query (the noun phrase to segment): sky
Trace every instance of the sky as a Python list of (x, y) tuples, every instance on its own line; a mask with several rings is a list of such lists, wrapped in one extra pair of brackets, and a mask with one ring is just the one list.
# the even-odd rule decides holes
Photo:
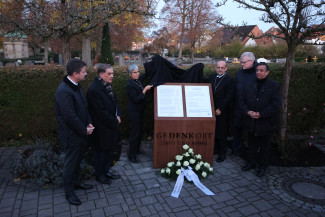
[[(217, 7), (217, 11), (220, 15), (224, 17), (226, 22), (230, 22), (233, 25), (243, 25), (243, 21), (247, 23), (247, 25), (258, 25), (259, 28), (264, 32), (271, 28), (272, 26), (276, 27), (276, 24), (273, 23), (269, 24), (259, 20), (259, 17), (264, 13), (258, 12), (260, 11), (251, 10), (240, 8), (238, 8), (238, 3), (231, 0), (228, 0), (226, 4), (225, 5), (218, 8)], [(163, 0), (159, 0), (159, 4), (158, 5), (157, 10), (159, 13), (165, 3), (164, 4)], [(158, 21), (155, 22), (158, 24), (158, 27), (153, 30), (155, 30), (160, 28), (162, 26), (160, 26)], [(212, 0), (213, 3), (217, 2), (216, 0)]]
[(229, 0), (228, 0), (226, 4), (226, 5), (219, 7), (217, 10), (220, 15), (224, 17), (226, 22), (230, 22), (233, 25), (242, 25), (244, 21), (245, 22), (249, 25), (258, 25), (259, 28), (264, 32), (271, 28), (272, 26), (276, 27), (276, 23), (264, 23), (264, 22), (259, 20), (259, 19), (263, 13), (259, 11), (251, 10), (242, 8), (238, 8), (239, 4), (236, 2)]

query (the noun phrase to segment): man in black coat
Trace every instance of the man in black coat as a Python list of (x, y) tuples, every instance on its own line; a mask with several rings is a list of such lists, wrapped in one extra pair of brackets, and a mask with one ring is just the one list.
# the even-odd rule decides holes
[(226, 73), (227, 69), (226, 62), (222, 61), (218, 61), (215, 67), (217, 73), (213, 75), (208, 79), (211, 84), (213, 93), (214, 103), (216, 118), (215, 141), (215, 151), (218, 150), (219, 154), (218, 159), (217, 157), (217, 162), (222, 162), (225, 160), (227, 148), (227, 144), (226, 140), (229, 121), (229, 106), (233, 99), (234, 95), (234, 83), (232, 78)]
[(111, 167), (113, 163), (112, 153), (118, 144), (119, 140), (118, 127), (121, 122), (120, 113), (117, 101), (111, 85), (114, 77), (112, 65), (106, 64), (99, 64), (98, 69), (98, 75), (88, 89), (87, 96), (89, 111), (94, 124), (96, 127), (93, 133), (90, 137), (90, 143), (94, 149), (94, 162), (96, 177), (97, 181), (104, 184), (110, 184), (112, 179), (120, 178), (120, 176), (111, 171), (107, 171), (107, 167)]
[(252, 83), (246, 85), (245, 90), (240, 97), (240, 107), (244, 116), (243, 124), (248, 132), (248, 163), (241, 169), (244, 171), (257, 167), (256, 175), (260, 177), (265, 174), (265, 170), (268, 165), (269, 157), (271, 149), (271, 144), (272, 134), (277, 130), (278, 122), (278, 115), (281, 107), (280, 90), (280, 85), (266, 76), (269, 74), (269, 66), (265, 63), (259, 63), (256, 69), (256, 75), (257, 79)]
[(129, 121), (130, 130), (129, 141), (129, 147), (128, 156), (129, 160), (133, 163), (139, 163), (139, 161), (136, 156), (141, 153), (140, 149), (142, 128), (142, 122), (144, 114), (145, 104), (145, 96), (146, 92), (152, 88), (152, 85), (148, 85), (144, 87), (142, 82), (146, 78), (146, 74), (140, 75), (137, 65), (131, 64), (128, 68), (129, 78), (126, 87), (128, 98), (128, 104), (127, 109)]
[(233, 136), (234, 138), (232, 144), (233, 154), (237, 155), (240, 151), (242, 146), (242, 136), (243, 132), (242, 119), (242, 113), (239, 104), (239, 100), (240, 94), (244, 91), (244, 87), (245, 87), (247, 83), (250, 83), (256, 79), (256, 70), (257, 62), (255, 61), (255, 57), (253, 53), (251, 52), (245, 52), (241, 55), (240, 60), (242, 67), (236, 74), (235, 85), (235, 100), (233, 116)]
[(82, 81), (87, 74), (86, 69), (86, 64), (82, 61), (78, 59), (72, 59), (67, 64), (67, 73), (60, 85), (59, 85), (55, 94), (55, 99), (56, 115), (58, 126), (59, 142), (63, 150), (65, 155), (64, 159), (63, 178), (64, 187), (66, 199), (73, 205), (80, 205), (81, 203), (74, 192), (74, 188), (89, 189), (93, 187), (92, 185), (85, 184), (81, 182), (80, 164), (87, 146), (87, 135), (91, 134), (94, 128), (87, 110), (85, 97), (82, 89), (78, 82)]

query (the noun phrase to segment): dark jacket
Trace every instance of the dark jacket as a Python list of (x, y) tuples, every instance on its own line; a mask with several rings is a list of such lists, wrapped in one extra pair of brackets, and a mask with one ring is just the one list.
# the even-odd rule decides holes
[(144, 87), (142, 81), (143, 83), (143, 79), (147, 76), (144, 74), (142, 74), (137, 81), (135, 81), (130, 78), (128, 80), (126, 87), (126, 89), (128, 97), (128, 102), (127, 109), (128, 113), (139, 112), (143, 112), (145, 108), (145, 94), (142, 93)]
[(102, 151), (107, 151), (115, 149), (117, 145), (119, 140), (118, 129), (118, 123), (117, 116), (120, 116), (119, 108), (116, 100), (114, 101), (107, 90), (100, 81), (96, 78), (89, 88), (87, 94), (87, 98), (88, 102), (89, 112), (92, 118), (95, 129), (94, 130), (90, 137), (90, 143), (94, 148), (95, 150)]
[(221, 110), (222, 114), (224, 111), (225, 113), (229, 111), (229, 106), (232, 101), (234, 98), (234, 83), (232, 78), (227, 74), (226, 74), (221, 78), (220, 79), (216, 78), (217, 74), (213, 74), (209, 79), (209, 83), (211, 83), (212, 90), (213, 94), (214, 104), (215, 110), (217, 109)]
[[(243, 93), (240, 97), (240, 107), (244, 118), (243, 122), (245, 127), (249, 132), (253, 133), (258, 136), (261, 135), (269, 135), (273, 133), (277, 130), (278, 124), (278, 117), (281, 105), (280, 89), (280, 85), (276, 82), (268, 78), (266, 78), (265, 82), (257, 94), (257, 78), (253, 83), (247, 84)], [(253, 119), (246, 113), (251, 110), (252, 111), (259, 112), (261, 117), (258, 119)]]
[(230, 105), (232, 102), (234, 98), (234, 82), (232, 78), (227, 74), (220, 78), (216, 78), (217, 74), (213, 74), (209, 79), (209, 83), (211, 83), (212, 90), (215, 110), (218, 109), (222, 112), (219, 116), (216, 116), (216, 138), (226, 138), (228, 129), (229, 115)]
[(253, 67), (249, 69), (242, 69), (238, 70), (236, 74), (235, 85), (235, 97), (234, 114), (234, 118), (233, 116), (235, 126), (241, 126), (242, 116), (241, 110), (239, 105), (239, 101), (240, 95), (243, 91), (247, 83), (253, 82), (256, 78), (256, 68), (258, 63), (255, 60)]
[(87, 125), (91, 123), (91, 121), (86, 105), (86, 100), (82, 89), (80, 85), (75, 85), (65, 76), (63, 80), (58, 87), (55, 94), (55, 99), (56, 117), (58, 125), (58, 136), (59, 142), (63, 149), (76, 146), (81, 146), (87, 144), (86, 137), (87, 139)]

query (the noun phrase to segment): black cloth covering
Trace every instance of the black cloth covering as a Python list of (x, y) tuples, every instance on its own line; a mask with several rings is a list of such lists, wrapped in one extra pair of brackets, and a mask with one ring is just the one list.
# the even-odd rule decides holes
[(200, 63), (194, 65), (190, 68), (186, 70), (181, 69), (176, 66), (164, 58), (158, 55), (151, 58), (153, 60), (144, 64), (145, 72), (151, 81), (150, 84), (154, 86), (157, 86), (168, 82), (173, 83), (203, 83), (203, 72), (204, 64)]

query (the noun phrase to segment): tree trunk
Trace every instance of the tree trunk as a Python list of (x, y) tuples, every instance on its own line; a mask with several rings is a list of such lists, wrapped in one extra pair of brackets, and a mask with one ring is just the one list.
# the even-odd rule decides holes
[(45, 41), (44, 44), (44, 60), (45, 64), (48, 64), (48, 41)]
[(287, 124), (288, 104), (288, 94), (289, 88), (290, 78), (292, 67), (294, 60), (294, 54), (296, 47), (296, 46), (288, 44), (288, 50), (285, 67), (285, 71), (283, 75), (282, 84), (282, 107), (281, 118), (280, 139), (280, 150), (283, 155), (285, 153), (285, 149), (287, 132)]
[(89, 38), (85, 35), (83, 35), (82, 38), (82, 60), (89, 66), (93, 65), (91, 63), (91, 42)]
[(183, 34), (181, 34), (180, 43), (179, 52), (178, 57), (179, 59), (182, 58), (182, 54), (183, 42), (182, 44), (183, 38)]
[(100, 55), (101, 54), (102, 38), (103, 25), (99, 25), (97, 28), (97, 34), (96, 49), (96, 55)]
[(64, 38), (63, 36), (62, 43), (63, 61), (63, 65), (66, 65), (71, 58), (71, 55), (69, 42), (70, 38), (66, 36)]

